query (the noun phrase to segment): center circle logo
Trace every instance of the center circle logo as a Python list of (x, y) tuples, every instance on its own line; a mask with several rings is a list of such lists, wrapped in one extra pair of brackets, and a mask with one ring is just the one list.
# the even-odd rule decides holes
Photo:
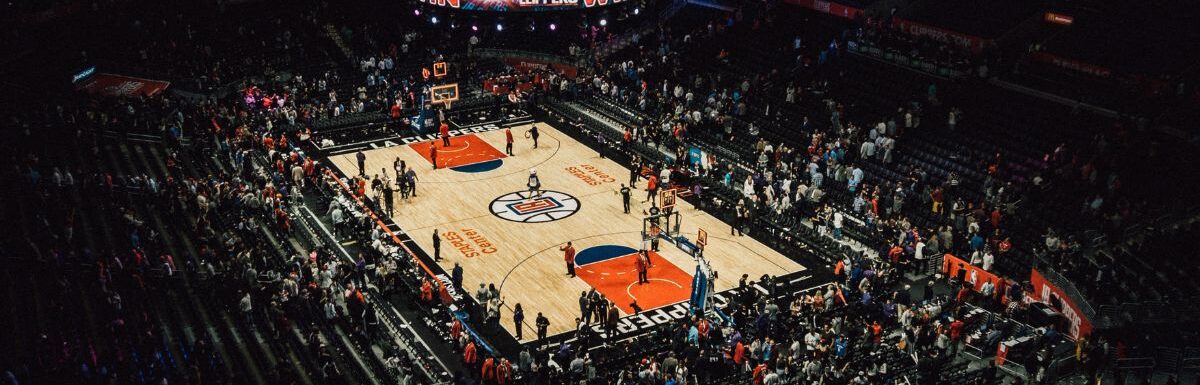
[(542, 190), (540, 195), (524, 191), (514, 192), (503, 195), (493, 200), (490, 204), (491, 213), (500, 218), (510, 221), (526, 223), (541, 223), (554, 221), (568, 217), (579, 211), (580, 203), (577, 198), (562, 192), (547, 190)]

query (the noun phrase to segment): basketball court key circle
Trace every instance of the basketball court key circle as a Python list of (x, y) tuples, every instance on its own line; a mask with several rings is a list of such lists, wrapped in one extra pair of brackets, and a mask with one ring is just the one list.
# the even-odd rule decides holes
[(578, 199), (568, 194), (556, 191), (543, 190), (540, 196), (530, 198), (530, 193), (526, 191), (512, 192), (496, 198), (490, 204), (490, 211), (495, 216), (509, 221), (525, 223), (540, 223), (556, 221), (570, 216), (579, 211), (580, 203)]

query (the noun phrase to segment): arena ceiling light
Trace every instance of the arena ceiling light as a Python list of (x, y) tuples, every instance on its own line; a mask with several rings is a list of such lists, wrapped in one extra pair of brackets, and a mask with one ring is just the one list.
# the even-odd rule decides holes
[(602, 26), (602, 27), (607, 25), (607, 20), (603, 18), (599, 20), (599, 25)]
[(437, 17), (436, 16), (432, 16), (430, 20), (432, 24), (438, 24), (439, 21)]
[(496, 26), (496, 30), (499, 31), (503, 31), (503, 25), (499, 23), (497, 23)]
[(551, 23), (549, 26), (549, 28), (551, 31), (555, 31), (556, 29), (556, 25), (555, 23)]
[(415, 16), (420, 16), (420, 10), (418, 9), (414, 9), (414, 11), (413, 11)]

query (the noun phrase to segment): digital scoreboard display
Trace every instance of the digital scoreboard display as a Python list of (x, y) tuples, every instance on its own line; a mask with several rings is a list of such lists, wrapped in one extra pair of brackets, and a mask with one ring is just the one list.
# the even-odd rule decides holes
[(457, 9), (479, 11), (511, 12), (544, 11), (584, 9), (620, 4), (630, 0), (420, 0), (421, 3), (442, 7)]

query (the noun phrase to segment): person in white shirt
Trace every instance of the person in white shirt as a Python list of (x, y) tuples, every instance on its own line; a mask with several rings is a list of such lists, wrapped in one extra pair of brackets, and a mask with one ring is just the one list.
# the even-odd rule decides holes
[(842, 230), (844, 219), (843, 214), (839, 211), (835, 211), (833, 215), (833, 235), (836, 240), (841, 240), (842, 236)]
[(876, 149), (876, 146), (874, 142), (869, 140), (863, 142), (860, 148), (860, 157), (864, 159), (870, 159), (874, 157)]

